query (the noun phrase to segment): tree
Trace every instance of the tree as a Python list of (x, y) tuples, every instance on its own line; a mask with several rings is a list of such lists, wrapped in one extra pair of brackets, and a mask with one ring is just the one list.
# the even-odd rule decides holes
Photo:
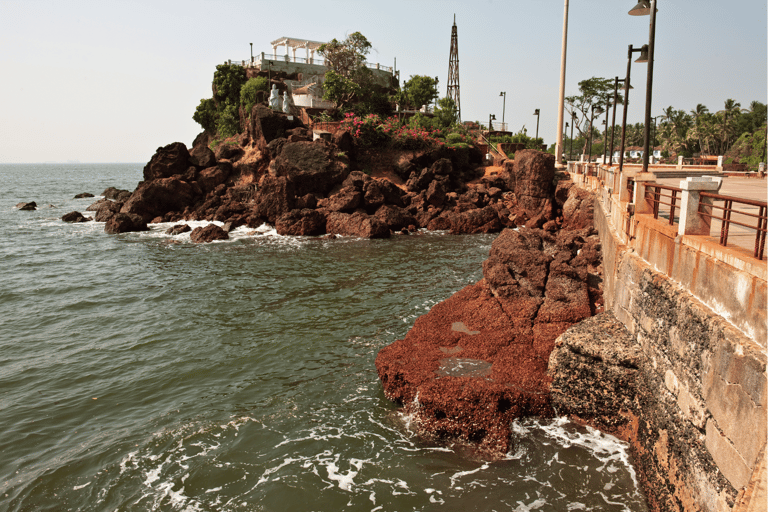
[(437, 107), (434, 113), (437, 121), (441, 128), (448, 128), (454, 125), (458, 119), (458, 114), (455, 102), (451, 97), (445, 97), (437, 100)]
[(420, 75), (411, 75), (410, 79), (404, 83), (403, 90), (406, 99), (408, 103), (417, 109), (429, 104), (439, 96), (437, 86), (439, 81), (437, 77), (434, 78)]
[(328, 67), (336, 73), (346, 78), (354, 80), (357, 73), (365, 64), (365, 58), (369, 53), (372, 46), (365, 36), (358, 32), (354, 32), (348, 36), (345, 40), (339, 41), (335, 38), (328, 43), (321, 45), (318, 49), (318, 53), (324, 57)]
[(240, 100), (240, 93), (241, 87), (247, 82), (246, 70), (242, 66), (236, 65), (223, 64), (216, 66), (216, 70), (214, 74), (213, 87), (214, 99), (219, 106), (221, 103), (233, 105), (238, 105)]
[(333, 101), (338, 109), (342, 109), (350, 105), (362, 89), (357, 83), (350, 79), (333, 70), (328, 70), (325, 75), (325, 79), (323, 85), (323, 98), (330, 101)]
[(197, 107), (193, 116), (193, 120), (200, 124), (203, 129), (212, 133), (216, 131), (216, 126), (218, 115), (215, 102), (212, 98), (207, 99), (202, 99)]
[[(587, 132), (592, 106), (593, 105), (598, 105), (604, 108), (609, 101), (613, 102), (614, 80), (603, 78), (594, 77), (579, 82), (578, 86), (580, 94), (565, 97), (565, 108), (571, 115), (576, 114), (576, 120), (574, 126), (582, 137)], [(617, 100), (618, 104), (623, 102), (623, 96), (618, 93)]]
[(264, 95), (269, 89), (269, 83), (267, 77), (257, 77), (249, 79), (240, 90), (240, 103), (244, 108), (246, 115), (250, 115), (253, 105), (259, 101), (259, 97)]

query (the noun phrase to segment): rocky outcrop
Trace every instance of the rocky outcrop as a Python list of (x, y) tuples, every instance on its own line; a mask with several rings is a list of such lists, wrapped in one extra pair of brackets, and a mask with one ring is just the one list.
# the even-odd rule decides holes
[(230, 238), (227, 231), (215, 224), (210, 224), (204, 227), (198, 227), (192, 230), (190, 234), (190, 240), (195, 243), (207, 243), (219, 240), (226, 240)]
[(112, 200), (120, 202), (125, 202), (130, 197), (131, 193), (130, 191), (122, 189), (118, 189), (114, 187), (109, 187), (103, 191), (101, 195), (104, 196), (104, 199)]
[[(494, 242), (488, 258), (483, 265), (483, 280), (461, 290), (417, 320), (405, 338), (381, 350), (376, 359), (376, 365), (386, 396), (414, 415), (422, 432), (438, 439), (455, 439), (476, 444), (491, 455), (502, 455), (509, 449), (510, 423), (514, 418), (529, 415), (547, 416), (553, 414), (549, 396), (548, 361), (556, 338), (568, 328), (599, 310), (600, 245), (593, 230), (550, 232), (522, 227), (517, 230), (505, 229)], [(488, 207), (467, 212), (483, 212), (498, 223), (497, 210)], [(590, 293), (590, 280), (598, 293)], [(473, 225), (482, 226), (487, 222), (482, 219)], [(536, 210), (528, 210), (529, 214), (540, 215)], [(548, 202), (544, 200), (538, 204), (544, 208)]]
[(91, 220), (91, 219), (84, 216), (79, 211), (73, 211), (68, 213), (61, 217), (61, 220), (65, 222), (72, 223), (87, 222)]
[(144, 181), (149, 181), (164, 178), (168, 178), (177, 174), (183, 174), (190, 166), (190, 155), (185, 145), (180, 142), (175, 142), (166, 146), (158, 148), (155, 154), (144, 168), (143, 173)]
[(151, 181), (145, 181), (141, 183), (121, 209), (121, 213), (132, 214), (141, 217), (144, 222), (148, 222), (171, 211), (182, 210), (192, 202), (197, 194), (195, 188), (178, 176), (155, 179)]
[(336, 147), (320, 142), (288, 142), (283, 147), (279, 155), (270, 166), (270, 172), (279, 177), (285, 177), (294, 185), (296, 194), (300, 196), (310, 193), (318, 193), (324, 195), (347, 177), (349, 170), (346, 162), (335, 155)]
[(105, 232), (111, 234), (117, 234), (126, 232), (147, 231), (148, 227), (146, 221), (144, 221), (142, 217), (136, 214), (120, 212), (111, 217), (105, 224)]
[(19, 210), (24, 211), (32, 211), (37, 209), (37, 207), (36, 202), (32, 201), (34, 202), (23, 202), (16, 204), (16, 208)]
[(275, 224), (276, 231), (281, 235), (288, 236), (315, 236), (325, 234), (326, 230), (326, 217), (322, 211), (305, 208), (306, 209), (296, 209), (284, 214), (278, 218)]
[(352, 214), (337, 212), (332, 212), (327, 216), (326, 231), (328, 234), (358, 237), (365, 238), (386, 238), (390, 237), (390, 232), (389, 228), (375, 217), (366, 214), (362, 212), (356, 212)]

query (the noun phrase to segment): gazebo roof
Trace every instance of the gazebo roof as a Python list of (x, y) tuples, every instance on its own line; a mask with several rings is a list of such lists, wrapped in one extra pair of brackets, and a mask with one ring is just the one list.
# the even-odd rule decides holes
[(280, 46), (284, 45), (288, 47), (297, 48), (307, 48), (311, 50), (316, 50), (322, 45), (326, 43), (322, 42), (314, 41), (304, 39), (288, 37), (282, 37), (271, 42), (271, 46)]

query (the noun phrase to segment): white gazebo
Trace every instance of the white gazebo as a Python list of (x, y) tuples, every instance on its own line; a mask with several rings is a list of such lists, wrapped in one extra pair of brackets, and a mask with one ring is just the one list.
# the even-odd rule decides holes
[(273, 54), (277, 57), (277, 48), (281, 46), (286, 46), (286, 55), (288, 55), (289, 48), (292, 52), (292, 61), (297, 63), (296, 56), (296, 49), (304, 48), (306, 52), (306, 63), (312, 64), (314, 60), (314, 52), (325, 42), (312, 41), (304, 39), (286, 37), (282, 37), (271, 42), (273, 49)]

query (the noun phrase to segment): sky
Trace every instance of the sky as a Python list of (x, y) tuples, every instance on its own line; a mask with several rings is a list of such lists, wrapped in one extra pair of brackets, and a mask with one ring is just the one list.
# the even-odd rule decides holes
[[(158, 147), (180, 140), (189, 146), (201, 129), (191, 118), (201, 99), (211, 97), (211, 83), (215, 66), (228, 60), (249, 60), (252, 42), (254, 54), (272, 52), (270, 41), (286, 36), (327, 42), (359, 30), (374, 45), (368, 61), (398, 67), (402, 81), (413, 75), (438, 76), (441, 97), (446, 95), (452, 24), (455, 16), (458, 32), (461, 119), (487, 123), (490, 113), (507, 122), (511, 131), (518, 132), (524, 125), (532, 136), (536, 129), (535, 108), (541, 111), (539, 134), (550, 145), (556, 139), (564, 1), (558, 0), (521, 1), (517, 0), (411, 0), (407, 1), (329, 0), (318, 1), (204, 0), (166, 1), (0, 0), (0, 163), (79, 162), (147, 162)], [(765, 1), (658, 0), (652, 112), (655, 117), (667, 106), (689, 111), (700, 103), (717, 112), (729, 97), (748, 107), (751, 101), (767, 102), (768, 9)], [(578, 82), (593, 77), (625, 76), (628, 44), (638, 47), (648, 42), (650, 17), (627, 15), (635, 0), (573, 0), (569, 2), (566, 95), (578, 94)], [(643, 121), (647, 64), (633, 64), (628, 122)]]

